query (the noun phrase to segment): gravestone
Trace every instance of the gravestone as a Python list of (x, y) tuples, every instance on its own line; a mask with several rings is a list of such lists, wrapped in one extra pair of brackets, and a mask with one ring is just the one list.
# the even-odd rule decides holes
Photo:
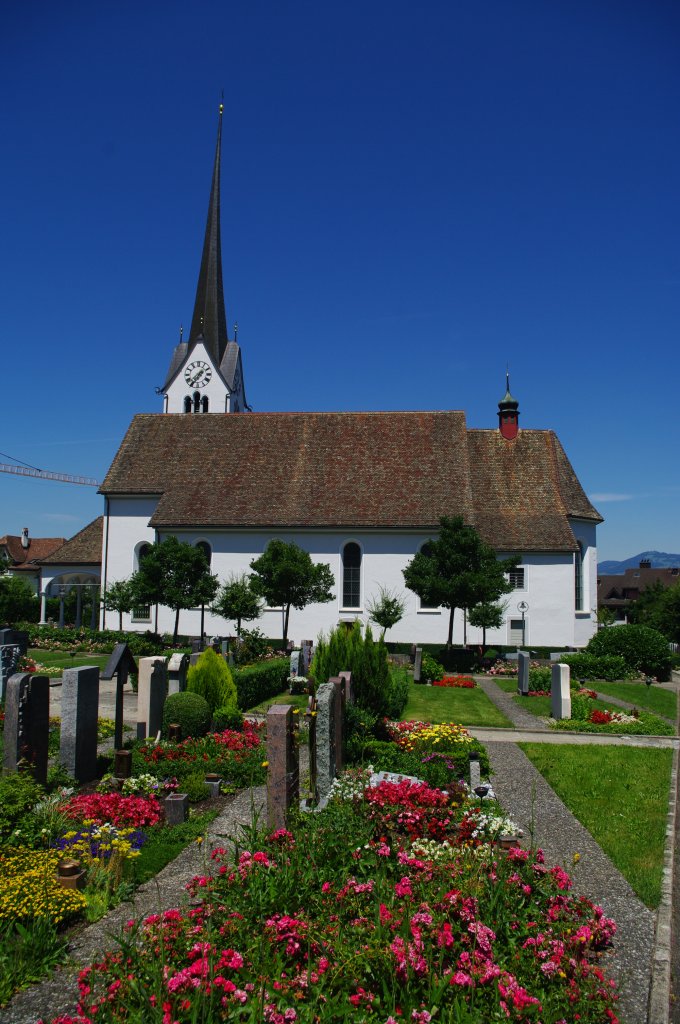
[(95, 778), (97, 773), (97, 726), (99, 699), (99, 669), (95, 665), (64, 669), (62, 681), (60, 762), (79, 783), (88, 782)]
[(26, 655), (28, 650), (29, 642), (29, 635), (27, 631), (18, 630), (11, 628), (0, 629), (0, 646), (7, 645), (14, 646), (18, 646), (20, 651), (20, 655)]
[(317, 784), (320, 801), (327, 797), (336, 776), (336, 740), (337, 736), (336, 719), (340, 713), (340, 690), (334, 683), (328, 682), (320, 686), (317, 691), (317, 733), (316, 737), (317, 761)]
[(4, 749), (3, 764), (5, 769), (13, 772), (24, 766), (28, 766), (36, 780), (44, 784), (47, 777), (49, 727), (49, 677), (28, 673), (17, 673), (9, 678), (6, 691), (4, 733)]
[(139, 736), (140, 727), (144, 725), (146, 737), (155, 737), (162, 727), (163, 708), (167, 694), (167, 664), (164, 658), (159, 656), (143, 658), (139, 659), (138, 694), (138, 709), (137, 716)]
[(101, 678), (107, 680), (116, 676), (114, 749), (119, 750), (122, 746), (123, 724), (123, 689), (128, 679), (129, 673), (137, 674), (137, 667), (130, 649), (126, 643), (118, 643), (114, 648), (102, 673)]
[(186, 690), (186, 680), (189, 663), (189, 656), (180, 652), (176, 652), (171, 655), (168, 664), (168, 694), (183, 692)]
[(301, 650), (295, 649), (290, 652), (289, 669), (289, 676), (292, 677), (302, 674), (301, 671)]
[(229, 654), (230, 647), (230, 643), (229, 639), (221, 640), (221, 653), (224, 658), (227, 659)]
[(163, 806), (167, 824), (171, 826), (181, 824), (187, 820), (189, 816), (189, 795), (180, 793), (172, 793), (163, 800)]
[(469, 755), (470, 789), (473, 794), (475, 790), (481, 783), (481, 771), (479, 755), (475, 753)]
[(339, 676), (333, 677), (328, 681), (336, 687), (336, 712), (334, 720), (334, 738), (335, 760), (335, 776), (339, 775), (343, 767), (343, 740), (345, 712), (345, 695), (343, 679)]
[(413, 679), (414, 683), (420, 683), (421, 679), (422, 655), (422, 648), (416, 646), (414, 660)]
[(309, 640), (303, 640), (301, 643), (301, 647), (300, 651), (301, 655), (298, 673), (306, 677), (309, 675), (309, 671), (313, 655), (313, 641)]
[(308, 728), (309, 772), (309, 801), (315, 805), (317, 798), (317, 763), (316, 759), (317, 745), (316, 739), (317, 711), (316, 699), (313, 694), (310, 694), (305, 714), (305, 718), (307, 722)]
[(518, 654), (518, 693), (523, 696), (528, 696), (529, 688), (529, 668), (530, 658), (528, 653), (521, 651)]
[[(9, 678), (16, 673), (19, 659), (21, 655), (20, 647), (14, 643), (5, 643), (0, 646), (0, 700), (4, 701), (6, 694), (6, 688)], [(5, 634), (15, 632), (10, 630), (0, 631)]]
[(267, 810), (268, 826), (273, 829), (286, 828), (289, 808), (299, 806), (299, 761), (296, 740), (296, 719), (291, 705), (278, 705), (270, 708), (266, 718), (267, 736), (267, 758), (268, 762), (267, 783)]
[(339, 678), (343, 681), (344, 693), (344, 701), (345, 705), (354, 703), (354, 688), (352, 679), (352, 675), (350, 671), (346, 670), (339, 672)]
[(571, 718), (570, 666), (566, 664), (553, 664), (551, 671), (551, 715), (557, 721)]
[(189, 667), (195, 666), (198, 662), (202, 652), (193, 652), (189, 657)]

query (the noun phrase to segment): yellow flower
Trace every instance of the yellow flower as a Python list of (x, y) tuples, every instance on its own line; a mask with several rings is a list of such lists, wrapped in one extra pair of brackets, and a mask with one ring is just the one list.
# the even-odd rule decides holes
[(269, 766), (269, 762), (267, 761), (263, 761), (261, 766), (264, 768), (268, 767)]
[(581, 857), (580, 853), (576, 852), (573, 856), (573, 863), (576, 864), (580, 861)]

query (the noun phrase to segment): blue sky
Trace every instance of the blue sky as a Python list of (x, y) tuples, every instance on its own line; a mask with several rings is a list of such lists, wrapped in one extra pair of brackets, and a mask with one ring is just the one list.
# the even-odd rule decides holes
[[(0, 450), (37, 467), (102, 479), (134, 412), (160, 411), (154, 388), (162, 383), (181, 323), (190, 324), (206, 212), (220, 90), (225, 94), (222, 194), (223, 260), (228, 323), (238, 321), (249, 401), (257, 411), (295, 409), (464, 409), (470, 426), (494, 427), (508, 362), (523, 427), (555, 429), (585, 488), (607, 520), (599, 533), (599, 558), (624, 558), (646, 548), (680, 552), (678, 417), (680, 294), (680, 9), (675, 2), (552, 1), (302, 3), (246, 2), (42, 3), (5, 11), (0, 49), (3, 155), (0, 166), (4, 260), (0, 282), (6, 371)], [(101, 511), (102, 500), (93, 489), (0, 475), (0, 532), (69, 537)]]

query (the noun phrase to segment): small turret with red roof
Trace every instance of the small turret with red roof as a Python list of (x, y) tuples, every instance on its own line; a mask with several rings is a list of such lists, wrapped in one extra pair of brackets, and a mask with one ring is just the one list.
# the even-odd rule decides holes
[(498, 404), (499, 410), (498, 414), (499, 418), (499, 430), (504, 439), (509, 440), (513, 440), (517, 435), (519, 428), (518, 421), (519, 417), (518, 402), (511, 394), (509, 388), (509, 372), (506, 372), (506, 394)]

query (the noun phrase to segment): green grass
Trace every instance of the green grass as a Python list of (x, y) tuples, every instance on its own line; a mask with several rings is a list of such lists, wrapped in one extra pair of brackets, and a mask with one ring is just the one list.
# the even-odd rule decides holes
[(659, 688), (653, 685), (648, 688), (644, 683), (623, 681), (619, 682), (603, 682), (588, 683), (587, 685), (598, 692), (623, 700), (640, 708), (645, 708), (674, 722), (677, 714), (677, 697), (676, 692)]
[(79, 653), (73, 656), (69, 652), (59, 651), (53, 651), (37, 648), (28, 648), (28, 656), (46, 667), (53, 667), (66, 668), (93, 665), (103, 669), (109, 658), (109, 654), (87, 654)]
[(470, 726), (511, 727), (512, 724), (478, 686), (474, 689), (433, 687), (413, 683), (409, 687), (409, 698), (401, 720), (421, 720), (433, 723), (456, 722)]
[(608, 855), (643, 902), (650, 908), (656, 908), (660, 900), (672, 751), (668, 750), (612, 746), (585, 746), (524, 743), (521, 748), (555, 791)]
[(271, 706), (289, 704), (303, 712), (307, 707), (309, 698), (307, 694), (303, 694), (291, 695), (287, 692), (273, 698), (269, 698), (257, 705), (249, 709), (246, 713), (253, 712), (253, 713), (266, 714)]
[[(219, 812), (214, 810), (194, 814), (185, 822), (176, 826), (158, 825), (146, 830), (148, 840), (141, 848), (140, 856), (133, 861), (134, 882), (141, 885), (157, 874), (187, 846), (204, 835), (210, 824)], [(205, 853), (209, 860), (210, 849)]]

